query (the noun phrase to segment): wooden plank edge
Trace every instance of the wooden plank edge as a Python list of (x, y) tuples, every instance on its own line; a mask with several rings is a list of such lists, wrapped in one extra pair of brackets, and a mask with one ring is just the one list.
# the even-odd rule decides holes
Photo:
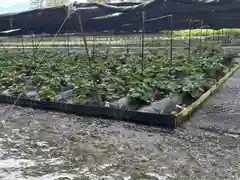
[(239, 63), (234, 67), (224, 76), (214, 85), (199, 98), (186, 108), (180, 112), (175, 116), (175, 127), (179, 126), (184, 122), (188, 120), (195, 110), (197, 110), (203, 103), (204, 102), (223, 85), (225, 81), (229, 79), (240, 67), (240, 63)]

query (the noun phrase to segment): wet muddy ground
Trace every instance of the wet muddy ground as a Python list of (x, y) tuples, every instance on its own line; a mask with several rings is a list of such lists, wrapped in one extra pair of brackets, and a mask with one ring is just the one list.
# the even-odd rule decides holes
[[(240, 71), (237, 71), (223, 86), (219, 92), (212, 96), (194, 116), (186, 123), (182, 127), (178, 128), (173, 131), (155, 127), (150, 127), (123, 122), (82, 117), (54, 112), (49, 112), (18, 107), (16, 107), (12, 110), (8, 119), (0, 130), (0, 180), (65, 180), (69, 179), (80, 180), (179, 180), (236, 180), (240, 179)], [(1, 120), (3, 120), (10, 106), (4, 105), (0, 105), (0, 112)]]

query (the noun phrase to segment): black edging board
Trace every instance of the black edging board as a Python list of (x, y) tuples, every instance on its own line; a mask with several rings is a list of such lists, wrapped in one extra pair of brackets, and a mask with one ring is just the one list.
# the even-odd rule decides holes
[[(33, 100), (24, 98), (20, 98), (17, 102), (16, 105), (21, 105), (19, 106), (34, 108), (38, 109), (53, 110), (60, 112), (69, 113), (78, 115), (83, 116), (95, 117), (107, 119), (121, 120), (125, 121), (130, 122), (141, 124), (157, 126), (161, 126), (170, 128), (174, 128), (175, 126), (175, 117), (172, 115), (168, 115), (149, 113), (135, 111), (131, 111), (120, 109), (107, 107), (95, 106), (86, 105), (70, 104), (58, 102)], [(10, 104), (14, 104), (17, 98), (12, 96), (0, 95), (0, 103)]]

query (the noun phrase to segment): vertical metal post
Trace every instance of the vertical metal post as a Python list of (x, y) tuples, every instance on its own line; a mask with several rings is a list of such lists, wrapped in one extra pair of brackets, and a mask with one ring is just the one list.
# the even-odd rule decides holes
[(17, 41), (18, 53), (20, 51), (19, 40), (19, 36), (17, 36)]
[(171, 14), (170, 19), (170, 62), (172, 65), (173, 53), (173, 24), (172, 20), (173, 16)]
[(125, 35), (124, 37), (125, 49), (127, 53), (127, 43)]
[(84, 43), (85, 49), (87, 56), (88, 58), (89, 56), (89, 52), (87, 44), (86, 37), (85, 37), (83, 28), (82, 21), (80, 14), (80, 12), (78, 12), (78, 17), (80, 28), (81, 34), (82, 32), (82, 36)]
[(220, 31), (218, 29), (217, 34), (217, 41), (219, 44), (220, 38)]
[(207, 49), (207, 43), (208, 33), (208, 29), (206, 29), (205, 33), (206, 31), (205, 38), (205, 49)]
[(222, 28), (222, 34), (224, 41), (224, 45), (226, 45), (226, 32), (224, 35), (224, 30)]
[(127, 55), (129, 52), (128, 40), (126, 40), (126, 49)]
[(95, 44), (95, 38), (94, 34), (92, 38), (93, 46), (93, 51), (92, 49), (93, 53), (92, 53), (94, 57), (95, 55), (95, 47), (96, 49)]
[[(82, 34), (83, 42), (84, 40), (84, 45), (86, 53), (88, 59), (88, 63), (90, 68), (91, 78), (93, 74), (93, 73), (91, 61), (91, 57), (89, 56), (89, 52), (87, 44), (86, 38), (84, 34), (84, 28), (83, 30), (82, 20), (80, 14), (80, 12), (78, 12), (78, 19), (80, 27), (80, 30)], [(95, 90), (97, 91), (97, 89), (95, 79), (93, 79), (93, 85)]]
[(202, 56), (202, 33), (203, 25), (203, 21), (201, 21), (201, 25), (200, 36), (200, 46), (199, 44), (200, 50), (200, 56)]
[(36, 58), (35, 51), (35, 46), (34, 37), (33, 32), (31, 38), (32, 36), (32, 44), (33, 56), (33, 60), (37, 59)]
[(141, 74), (143, 74), (144, 68), (144, 45), (145, 31), (145, 11), (142, 11), (142, 50), (141, 54), (142, 58), (141, 67)]
[(67, 40), (67, 44), (68, 54), (70, 53), (70, 41), (69, 43), (70, 39), (69, 41), (69, 35), (66, 35)]
[(13, 28), (13, 20), (11, 15), (9, 20), (10, 22), (9, 21), (10, 27), (11, 31)]
[[(231, 37), (230, 36), (228, 41), (231, 45), (234, 40), (232, 39), (234, 38), (235, 39), (236, 39), (235, 34), (233, 34), (233, 29), (231, 27)], [(231, 38), (232, 36), (233, 38)]]
[(213, 35), (212, 39), (213, 37), (213, 42), (215, 38), (215, 33), (213, 28), (212, 37)]
[(64, 47), (66, 48), (67, 47), (66, 44), (67, 44), (66, 41), (66, 35), (64, 33)]
[(24, 44), (23, 37), (21, 34), (21, 44), (22, 42), (23, 54), (25, 51)]
[(193, 20), (189, 19), (189, 31), (188, 44), (189, 45), (188, 50), (188, 59), (190, 59), (191, 47), (191, 37), (192, 25), (192, 21)]
[(111, 36), (109, 40), (108, 45), (106, 52), (107, 57), (108, 56), (109, 50), (111, 45), (112, 39), (113, 36)]

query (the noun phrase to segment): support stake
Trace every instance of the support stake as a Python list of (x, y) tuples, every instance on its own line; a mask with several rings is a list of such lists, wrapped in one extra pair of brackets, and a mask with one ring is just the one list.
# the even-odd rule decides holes
[(145, 34), (145, 11), (142, 11), (142, 50), (141, 54), (142, 58), (141, 65), (141, 74), (143, 74), (144, 68), (144, 40), (145, 36), (144, 38)]
[(192, 25), (192, 21), (193, 20), (189, 19), (189, 33), (188, 46), (189, 44), (188, 51), (188, 59), (190, 59), (191, 47), (191, 35)]
[(173, 17), (171, 14), (170, 19), (170, 62), (172, 65), (173, 53), (173, 26), (172, 17)]

